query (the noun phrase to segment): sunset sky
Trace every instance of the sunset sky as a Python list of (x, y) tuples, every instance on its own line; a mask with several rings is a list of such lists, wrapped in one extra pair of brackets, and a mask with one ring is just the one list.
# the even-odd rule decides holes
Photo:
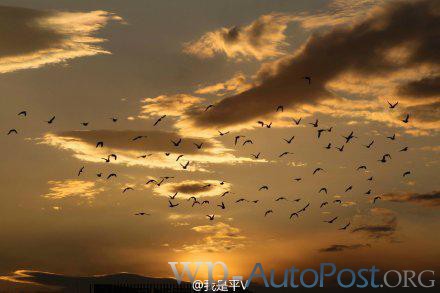
[[(93, 276), (126, 272), (149, 277), (173, 277), (168, 261), (224, 261), (232, 274), (247, 276), (257, 261), (281, 271), (293, 265), (307, 269), (327, 260), (346, 267), (377, 266), (386, 269), (438, 269), (440, 253), (439, 127), (440, 123), (440, 9), (439, 1), (323, 0), (132, 1), (0, 0), (0, 121), (1, 183), (0, 226), (0, 290), (15, 288), (32, 290), (51, 283), (51, 273), (63, 276)], [(192, 206), (191, 196), (210, 203)], [(159, 185), (147, 180), (170, 176)], [(310, 204), (306, 210), (289, 219), (290, 215)], [(353, 131), (355, 137), (347, 143), (345, 137)], [(176, 207), (169, 207), (169, 197), (178, 193), (171, 201)], [(118, 159), (103, 160), (114, 153)], [(338, 217), (332, 224), (323, 222)], [(206, 215), (216, 215), (211, 222)], [(310, 125), (318, 119), (318, 127)]]

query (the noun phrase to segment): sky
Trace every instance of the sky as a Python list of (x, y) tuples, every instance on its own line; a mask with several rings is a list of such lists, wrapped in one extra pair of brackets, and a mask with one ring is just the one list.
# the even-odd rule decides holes
[(330, 1), (194, 1), (130, 1), (0, 0), (0, 108), (1, 194), (0, 289), (34, 290), (59, 285), (53, 276), (73, 277), (117, 274), (123, 272), (157, 278), (173, 277), (169, 261), (224, 261), (233, 273), (248, 276), (256, 262), (282, 270), (292, 266), (315, 267), (326, 260), (347, 267), (376, 266), (391, 269), (438, 269), (439, 250), (439, 198), (440, 6), (437, 1), (334, 0)]

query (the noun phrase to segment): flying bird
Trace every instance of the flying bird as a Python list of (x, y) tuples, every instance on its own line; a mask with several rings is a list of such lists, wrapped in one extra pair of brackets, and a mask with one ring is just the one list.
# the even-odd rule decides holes
[(340, 146), (342, 147), (335, 147), (339, 152), (343, 152), (344, 148), (345, 145)]
[(381, 199), (381, 197), (380, 196), (376, 196), (375, 198), (374, 196), (373, 203), (374, 204), (375, 204), (377, 200)]
[(113, 173), (112, 173), (108, 175), (107, 178), (108, 179), (112, 178), (113, 177), (117, 177), (117, 174)]
[(135, 190), (131, 187), (126, 187), (125, 189), (124, 187), (123, 193), (128, 192), (126, 191)]
[(327, 143), (329, 144), (323, 148), (330, 149), (331, 149), (332, 144), (331, 143)]
[(337, 217), (335, 217), (330, 220), (326, 220), (323, 222), (331, 224), (339, 218)]
[(296, 136), (293, 136), (289, 139), (285, 139), (283, 138), (284, 141), (286, 141), (286, 143), (291, 144), (291, 143), (295, 137)]
[(104, 142), (103, 141), (99, 141), (98, 143), (97, 141), (96, 148), (101, 147), (101, 149), (104, 145)]
[(170, 200), (171, 199), (175, 199), (178, 193), (179, 192), (175, 192), (175, 194), (173, 195), (169, 195)]
[(7, 134), (8, 135), (10, 135), (14, 133), (14, 134), (18, 134), (18, 131), (15, 129), (10, 129)]
[(274, 210), (267, 210), (265, 213), (265, 217), (269, 214), (274, 212), (272, 211)]
[(45, 122), (49, 123), (47, 124), (52, 124), (54, 122), (55, 118), (55, 116), (52, 117), (52, 118)]
[(259, 190), (259, 191), (263, 190), (267, 190), (270, 188), (268, 186), (264, 185), (260, 187)]
[(319, 127), (318, 126), (319, 121), (317, 118), (314, 123), (308, 123), (311, 125), (315, 128)]
[(297, 212), (293, 212), (290, 216), (289, 218), (290, 220), (293, 216), (297, 216), (295, 217), (299, 218), (299, 216)]
[(347, 192), (351, 190), (352, 190), (353, 186), (351, 184), (350, 186), (346, 188), (345, 192)]
[(156, 120), (154, 124), (152, 125), (155, 126), (160, 122), (167, 116), (165, 115), (162, 116)]
[(351, 133), (347, 136), (341, 136), (344, 137), (346, 139), (346, 143), (350, 142), (353, 138), (358, 138), (355, 136), (354, 135), (353, 131), (351, 131)]
[(198, 144), (196, 143), (193, 144), (198, 148), (196, 149), (201, 149), (203, 145), (203, 143)]
[(204, 112), (208, 111), (209, 109), (214, 107), (215, 106), (211, 104), (209, 105), (205, 108)]
[(320, 208), (321, 208), (327, 205), (329, 203), (326, 201), (322, 203), (321, 202)]
[(175, 141), (171, 140), (171, 141), (175, 147), (178, 147), (182, 141), (182, 140), (180, 137), (178, 141)]
[(398, 104), (399, 102), (398, 101), (393, 104), (388, 101), (387, 101), (389, 105), (390, 110), (391, 109), (394, 109)]
[(18, 116), (22, 116), (26, 117), (27, 115), (27, 111), (22, 111), (17, 114)]
[(362, 165), (358, 167), (357, 170), (358, 171), (362, 169), (366, 170), (368, 168), (364, 165)]
[(408, 151), (408, 147), (407, 146), (405, 147), (398, 151), (400, 152), (404, 152)]
[(365, 147), (369, 149), (369, 147), (370, 149), (373, 144), (374, 144), (374, 140), (372, 140), (368, 145), (364, 145)]
[(411, 171), (407, 171), (403, 173), (403, 177), (404, 177), (411, 174)]
[(83, 166), (79, 169), (77, 177), (78, 176), (80, 176), (83, 172), (85, 167)]
[(136, 216), (149, 216), (150, 214), (143, 212), (139, 212), (137, 213), (133, 214)]
[(89, 122), (83, 122), (80, 124), (84, 126), (84, 127), (88, 126)]
[(327, 188), (324, 187), (320, 189), (318, 193), (321, 193), (323, 191), (326, 193), (324, 194), (328, 194)]
[(221, 204), (222, 205), (216, 205), (222, 209), (225, 209), (225, 205), (223, 201)]
[(404, 123), (408, 123), (409, 121), (409, 119), (410, 115), (408, 114), (406, 114), (405, 118), (401, 121)]
[(313, 171), (313, 175), (314, 175), (318, 172), (321, 171), (325, 171), (325, 170), (319, 167), (317, 168)]
[(226, 135), (230, 133), (230, 131), (224, 132), (222, 132), (218, 130), (219, 135), (222, 136)]
[(117, 117), (113, 117), (109, 119), (113, 120), (111, 121), (115, 123), (119, 120), (118, 119)]
[(215, 215), (214, 214), (212, 215), (206, 215), (210, 221), (214, 220)]
[(168, 203), (169, 201), (169, 207), (172, 208), (177, 207), (180, 203), (173, 204), (169, 199)]
[(294, 154), (290, 152), (288, 152), (287, 151), (282, 153), (279, 155), (279, 159), (280, 158), (289, 154)]
[(183, 165), (184, 164), (180, 164), (185, 171), (188, 167), (190, 163), (188, 160), (187, 163)]
[(141, 135), (135, 137), (131, 140), (134, 141), (144, 138), (147, 138), (147, 136)]
[(309, 76), (304, 76), (303, 79), (307, 80), (309, 85), (311, 84), (311, 77)]
[(176, 158), (176, 162), (177, 161), (185, 155), (180, 154), (182, 155), (180, 155)]
[(281, 105), (277, 107), (276, 112), (278, 112), (280, 110), (282, 113), (284, 111), (284, 107)]
[(340, 230), (345, 230), (349, 227), (351, 223), (349, 222), (344, 226), (339, 229)]
[(236, 137), (235, 135), (234, 145), (237, 145), (239, 139), (245, 136), (240, 135), (237, 135)]
[(391, 140), (395, 140), (396, 137), (394, 133), (392, 136), (387, 136), (387, 138)]
[(292, 118), (294, 123), (297, 125), (299, 125), (302, 119), (301, 117), (297, 120), (294, 118)]
[(251, 139), (247, 139), (249, 140), (244, 141), (242, 145), (244, 146), (245, 145), (248, 143), (251, 144), (253, 144), (253, 141)]

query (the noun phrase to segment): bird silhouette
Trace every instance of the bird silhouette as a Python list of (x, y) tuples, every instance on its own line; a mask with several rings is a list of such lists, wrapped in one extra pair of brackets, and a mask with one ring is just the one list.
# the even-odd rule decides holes
[(230, 131), (224, 132), (222, 132), (218, 130), (219, 135), (222, 136), (226, 135), (230, 133)]
[(282, 113), (284, 111), (284, 107), (281, 105), (277, 107), (276, 112), (278, 112), (280, 110)]
[(351, 223), (349, 222), (344, 226), (339, 229), (340, 230), (345, 230), (349, 227)]
[(398, 104), (400, 102), (396, 102), (393, 104), (388, 101), (387, 101), (389, 105), (390, 110), (391, 109), (394, 109)]
[(214, 214), (212, 215), (206, 215), (210, 221), (214, 220), (215, 215)]
[(298, 177), (296, 178), (293, 179), (293, 180), (298, 182), (302, 180), (302, 178)]
[(391, 140), (395, 140), (396, 137), (394, 133), (392, 136), (387, 136), (387, 138)]
[(167, 115), (162, 115), (161, 117), (157, 119), (153, 125), (154, 126), (155, 126), (164, 119)]
[(150, 156), (153, 154), (145, 154), (138, 157), (139, 158), (144, 158), (145, 160), (145, 158)]
[(243, 198), (241, 198), (235, 201), (237, 203), (244, 202), (244, 201), (248, 202), (249, 201)]
[(175, 192), (175, 194), (173, 195), (169, 195), (170, 200), (171, 199), (175, 199), (178, 193), (179, 192)]
[(254, 157), (254, 159), (259, 159), (259, 157), (261, 153), (260, 152), (256, 154), (251, 154), (252, 157)]
[(221, 204), (222, 205), (216, 205), (222, 209), (225, 209), (225, 205), (223, 201)]
[(258, 191), (264, 190), (268, 190), (270, 188), (268, 186), (264, 185), (260, 187)]
[(182, 141), (182, 140), (180, 137), (178, 141), (175, 141), (171, 140), (171, 141), (175, 147), (178, 147)]
[(153, 183), (157, 184), (158, 182), (154, 179), (149, 179), (146, 183), (146, 185), (150, 185), (148, 184)]
[(27, 115), (27, 111), (22, 111), (20, 112), (16, 115), (26, 117)]
[(351, 131), (351, 133), (347, 136), (341, 136), (346, 139), (346, 143), (349, 143), (352, 139), (357, 138), (356, 135), (355, 137), (353, 131)]
[(138, 212), (133, 215), (138, 216), (148, 216), (151, 214), (143, 212), (142, 212)]
[(245, 136), (240, 135), (237, 135), (236, 137), (235, 135), (234, 145), (237, 145), (239, 139)]
[(111, 121), (115, 123), (119, 120), (118, 119), (117, 117), (113, 117), (109, 119), (113, 120)]
[(398, 151), (400, 152), (404, 152), (408, 151), (408, 147), (405, 147), (400, 150)]
[(274, 200), (277, 201), (283, 200), (286, 201), (288, 200), (284, 197), (279, 197)]
[(285, 140), (287, 144), (291, 144), (291, 143), (295, 137), (296, 136), (293, 136), (289, 139), (284, 139), (283, 137), (284, 142)]
[(342, 147), (335, 147), (339, 152), (343, 152), (344, 148), (345, 145), (340, 146)]
[(193, 144), (198, 148), (196, 149), (201, 149), (203, 145), (203, 143), (198, 144), (196, 143)]
[(351, 190), (352, 190), (353, 186), (351, 184), (350, 186), (346, 188), (345, 192), (347, 192)]
[(97, 173), (96, 176), (100, 178), (101, 176), (102, 178), (102, 173)]
[(380, 196), (376, 196), (375, 198), (374, 196), (373, 203), (374, 204), (375, 204), (377, 200), (381, 199), (381, 197)]
[(127, 191), (134, 190), (132, 187), (127, 187), (125, 188), (124, 188), (122, 193), (126, 193)]
[(365, 170), (368, 168), (364, 165), (362, 165), (358, 167), (357, 170), (358, 171), (364, 169)]
[(372, 140), (368, 145), (364, 145), (365, 147), (369, 149), (369, 147), (370, 149), (373, 144), (374, 144), (374, 140)]
[(301, 117), (297, 120), (294, 118), (292, 118), (294, 123), (297, 125), (299, 125), (302, 119)]
[(321, 171), (325, 171), (325, 170), (319, 167), (317, 168), (313, 171), (313, 175), (314, 175), (318, 172)]
[(184, 164), (180, 164), (185, 171), (188, 167), (190, 163), (188, 160), (187, 163), (183, 165)]
[(373, 180), (373, 176), (370, 177), (366, 180), (371, 181)]
[(311, 125), (315, 128), (317, 128), (319, 123), (319, 121), (317, 118), (314, 123), (308, 123)]
[(269, 209), (271, 210), (268, 210), (266, 211), (264, 216), (266, 217), (268, 214), (273, 213), (273, 210)]
[(244, 146), (245, 145), (248, 143), (251, 144), (253, 144), (253, 141), (251, 139), (247, 139), (249, 140), (244, 141), (242, 145)]
[(407, 171), (403, 173), (403, 177), (405, 177), (411, 174), (411, 171)]
[(55, 118), (55, 116), (54, 116), (51, 118), (47, 121), (45, 121), (49, 124), (52, 124), (54, 122)]
[(332, 202), (335, 203), (341, 204), (343, 202), (339, 199), (337, 199)]
[(288, 152), (287, 151), (282, 153), (279, 155), (279, 159), (280, 158), (287, 155), (292, 154), (294, 153)]
[(327, 143), (329, 144), (323, 148), (330, 149), (331, 149), (332, 144), (331, 143)]
[(209, 204), (210, 202), (207, 200), (203, 200), (205, 201), (202, 201), (201, 205), (205, 204)]
[(103, 159), (106, 163), (110, 163), (110, 158), (100, 158)]
[(311, 77), (309, 76), (304, 76), (303, 79), (307, 80), (309, 85), (311, 84)]
[(370, 195), (372, 191), (370, 188), (368, 191), (363, 194), (367, 195)]
[(328, 194), (327, 188), (324, 187), (320, 189), (318, 193), (321, 193), (322, 191), (326, 194)]
[(219, 197), (223, 197), (231, 192), (228, 191), (227, 191), (223, 192), (223, 194)]
[(208, 111), (209, 109), (214, 107), (214, 105), (210, 104), (212, 105), (209, 105), (205, 108), (204, 112)]
[(255, 204), (259, 202), (259, 200), (253, 200), (252, 203), (256, 203)]
[(83, 172), (85, 167), (83, 165), (79, 170), (77, 176), (80, 176)]
[(182, 155), (178, 155), (178, 157), (176, 158), (176, 162), (177, 161), (185, 155), (180, 154)]
[(81, 125), (85, 127), (89, 125), (89, 122), (82, 122)]
[(408, 113), (402, 121), (404, 123), (408, 123), (409, 122), (409, 118), (410, 116)]
[(8, 135), (14, 134), (18, 134), (18, 131), (15, 129), (10, 129), (7, 134)]
[(115, 154), (110, 154), (108, 157), (109, 159), (112, 158), (115, 160), (117, 160), (117, 155)]
[(168, 202), (169, 203), (169, 207), (172, 208), (177, 207), (180, 203), (173, 204), (170, 199)]
[(112, 178), (113, 177), (117, 177), (117, 174), (113, 173), (112, 173), (108, 175), (107, 178), (108, 179)]
[(97, 141), (96, 148), (101, 147), (101, 149), (104, 145), (104, 142), (103, 141), (99, 141), (98, 143)]
[(147, 136), (141, 135), (135, 137), (131, 140), (134, 141), (144, 138), (147, 138)]
[(323, 222), (331, 224), (339, 218), (337, 217), (335, 217), (329, 220), (326, 220)]

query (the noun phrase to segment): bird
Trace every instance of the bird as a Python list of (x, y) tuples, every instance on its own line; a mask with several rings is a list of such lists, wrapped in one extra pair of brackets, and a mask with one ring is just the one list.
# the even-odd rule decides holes
[(339, 204), (343, 202), (339, 199), (337, 199), (332, 202), (334, 203), (339, 203)]
[(172, 153), (169, 152), (165, 152), (165, 155), (168, 156)]
[(347, 187), (345, 191), (346, 192), (350, 191), (351, 189), (352, 191), (353, 186), (351, 185)]
[(374, 204), (375, 204), (377, 200), (381, 199), (381, 197), (380, 196), (376, 196), (375, 198), (374, 196), (373, 203)]
[(327, 143), (329, 144), (323, 148), (330, 149), (331, 149), (332, 144), (331, 143)]
[(339, 229), (340, 230), (345, 230), (349, 227), (351, 223), (349, 222), (344, 226)]
[(275, 201), (286, 200), (288, 200), (284, 197), (277, 197), (279, 198), (275, 199)]
[(150, 214), (143, 212), (138, 212), (133, 215), (137, 216), (149, 216)]
[(318, 126), (319, 121), (317, 118), (314, 123), (308, 123), (311, 125), (315, 128), (319, 127)]
[(154, 126), (156, 126), (159, 122), (163, 121), (161, 120), (163, 119), (167, 116), (166, 115), (162, 115), (161, 117), (157, 119), (153, 125)]
[(293, 212), (293, 214), (292, 212), (289, 218), (290, 220), (293, 216), (297, 216), (295, 217), (299, 218), (299, 216), (297, 212)]
[(272, 122), (270, 122), (270, 123), (265, 125), (266, 127), (267, 128), (271, 128)]
[(323, 190), (325, 193), (326, 194), (328, 194), (327, 188), (324, 187), (320, 189), (319, 192), (320, 194)]
[(292, 118), (294, 123), (297, 125), (299, 125), (302, 119), (302, 117), (301, 117), (297, 120), (294, 118)]
[(199, 204), (200, 206), (200, 202), (196, 200), (192, 203), (192, 207), (194, 207), (194, 205)]
[(333, 127), (328, 127), (330, 128), (326, 129), (327, 132), (332, 132)]
[(261, 153), (260, 152), (256, 154), (252, 154), (250, 155), (256, 159), (259, 159), (259, 157)]
[(227, 191), (223, 192), (223, 194), (219, 197), (223, 197), (231, 192), (228, 191)]
[(175, 194), (173, 195), (169, 195), (170, 200), (171, 199), (175, 199), (178, 193), (179, 192), (175, 192)]
[(85, 167), (83, 166), (79, 169), (77, 177), (78, 176), (80, 176), (83, 172)]
[(96, 148), (101, 147), (101, 149), (104, 145), (104, 142), (103, 141), (99, 141), (98, 143), (97, 141)]
[(131, 140), (134, 141), (138, 140), (142, 138), (147, 138), (147, 136), (141, 135), (135, 137)]
[(26, 117), (27, 115), (27, 111), (22, 111), (17, 114), (18, 116), (22, 116)]
[(203, 145), (203, 142), (199, 144), (195, 143), (192, 143), (198, 148), (196, 149), (201, 149)]
[(296, 136), (293, 136), (289, 139), (284, 139), (283, 137), (284, 142), (285, 140), (287, 144), (291, 144), (291, 143), (295, 137)]
[(180, 203), (173, 204), (171, 201), (172, 200), (167, 201), (169, 202), (169, 207), (172, 208), (173, 208), (179, 205)]
[(156, 183), (157, 185), (157, 181), (154, 179), (150, 179), (146, 182), (146, 186), (147, 185), (151, 183)]
[(334, 147), (340, 151), (338, 152), (343, 152), (344, 148), (345, 145), (340, 146), (342, 147)]
[(230, 131), (224, 132), (222, 132), (218, 130), (219, 135), (222, 136), (226, 135), (230, 133)]
[(249, 201), (243, 198), (241, 198), (235, 201), (237, 203), (245, 201), (247, 202)]
[(203, 200), (205, 201), (202, 201), (201, 205), (205, 204), (209, 204), (210, 202), (207, 200)]
[(101, 176), (102, 178), (102, 173), (97, 173), (96, 176), (100, 178)]
[(301, 209), (300, 212), (304, 212), (310, 205), (310, 203), (309, 203)]
[(215, 215), (214, 214), (212, 215), (206, 215), (210, 221), (214, 220)]
[(117, 160), (117, 155), (115, 154), (111, 154), (107, 157), (110, 159), (110, 158), (114, 158), (114, 160)]
[(303, 79), (307, 80), (309, 85), (311, 84), (311, 77), (309, 76), (304, 76)]
[(337, 217), (335, 217), (330, 220), (325, 220), (324, 222), (331, 224), (336, 220), (339, 218)]
[(407, 171), (403, 173), (403, 177), (404, 177), (411, 174), (411, 171)]
[(260, 187), (259, 190), (259, 191), (263, 190), (267, 190), (270, 188), (268, 186), (264, 185)]
[(187, 163), (183, 165), (184, 164), (180, 164), (184, 170), (186, 170), (190, 163), (188, 160)]
[(10, 129), (7, 134), (7, 135), (11, 135), (12, 133), (17, 134), (18, 134), (18, 131), (15, 129)]
[(251, 139), (247, 139), (249, 140), (244, 141), (242, 145), (244, 146), (245, 145), (248, 143), (251, 144), (253, 144), (253, 141)]
[(153, 154), (145, 154), (138, 157), (139, 158), (144, 158), (145, 159), (148, 155), (148, 157), (152, 155)]
[(193, 200), (193, 201), (197, 201), (197, 198), (193, 196), (192, 196), (186, 200), (188, 201)]
[(373, 180), (373, 176), (370, 177), (366, 180), (371, 181)]
[(318, 129), (317, 132), (317, 136), (319, 139), (321, 135), (323, 133), (321, 132), (328, 131), (326, 129)]
[(282, 153), (279, 155), (279, 159), (280, 158), (289, 154), (294, 154), (290, 152), (288, 152), (287, 151)]
[(387, 101), (389, 105), (390, 110), (391, 109), (394, 109), (398, 104), (399, 102), (398, 101), (393, 104), (388, 101)]
[(105, 160), (106, 163), (110, 163), (110, 158), (100, 158), (104, 160)]
[(302, 178), (298, 177), (296, 178), (293, 179), (293, 180), (298, 182), (302, 180)]
[(175, 141), (171, 140), (171, 141), (175, 147), (178, 147), (182, 141), (182, 140), (180, 137), (178, 141)]
[(55, 116), (54, 116), (51, 118), (47, 121), (45, 121), (49, 124), (52, 124), (54, 122), (55, 118)]
[(209, 109), (214, 107), (215, 106), (211, 104), (209, 105), (205, 108), (204, 112), (208, 111)]
[(237, 135), (236, 137), (235, 135), (234, 145), (237, 145), (239, 139), (245, 136), (240, 135)]
[(368, 191), (363, 194), (367, 195), (370, 195), (372, 191), (370, 188)]
[(117, 117), (113, 117), (109, 119), (113, 120), (111, 121), (115, 123), (119, 120), (118, 119)]
[(113, 173), (112, 173), (108, 175), (107, 178), (108, 179), (112, 178), (113, 177), (117, 177), (117, 174)]
[(314, 175), (318, 172), (321, 171), (325, 171), (325, 170), (319, 167), (317, 168), (313, 171), (313, 175)]
[(176, 162), (177, 161), (185, 155), (180, 154), (182, 155), (180, 155), (176, 158)]
[(264, 127), (265, 123), (262, 121), (258, 121), (256, 122), (262, 126), (260, 127)]
[(362, 165), (358, 167), (357, 170), (358, 171), (362, 169), (366, 170), (368, 168), (364, 165)]
[(222, 205), (216, 205), (222, 209), (225, 209), (225, 205), (223, 201), (221, 204)]
[(369, 147), (370, 149), (373, 144), (374, 144), (374, 140), (372, 140), (368, 145), (364, 145), (365, 147), (369, 149)]
[(344, 137), (346, 139), (346, 143), (350, 142), (353, 138), (358, 138), (355, 136), (354, 135), (353, 131), (351, 131), (351, 133), (347, 136), (341, 136)]
[(255, 204), (259, 202), (259, 200), (253, 200), (252, 203), (256, 203)]
[(396, 136), (395, 138), (395, 134), (391, 135), (393, 136), (387, 136), (387, 138), (391, 140), (395, 140)]
[(404, 152), (408, 151), (408, 147), (407, 146), (405, 147), (398, 151), (400, 152)]
[(284, 111), (284, 107), (285, 106), (279, 105), (276, 110), (277, 113), (280, 109), (282, 113)]
[(124, 187), (123, 193), (124, 193), (130, 190), (135, 190), (131, 187), (126, 187), (125, 189)]
[(274, 210), (267, 210), (265, 213), (265, 217), (269, 214), (274, 212), (272, 211)]
[(409, 121), (409, 116), (411, 115), (407, 114), (406, 114), (405, 118), (401, 121), (404, 123), (408, 123)]
[(326, 202), (321, 203), (320, 208), (321, 208), (328, 204), (327, 200)]

